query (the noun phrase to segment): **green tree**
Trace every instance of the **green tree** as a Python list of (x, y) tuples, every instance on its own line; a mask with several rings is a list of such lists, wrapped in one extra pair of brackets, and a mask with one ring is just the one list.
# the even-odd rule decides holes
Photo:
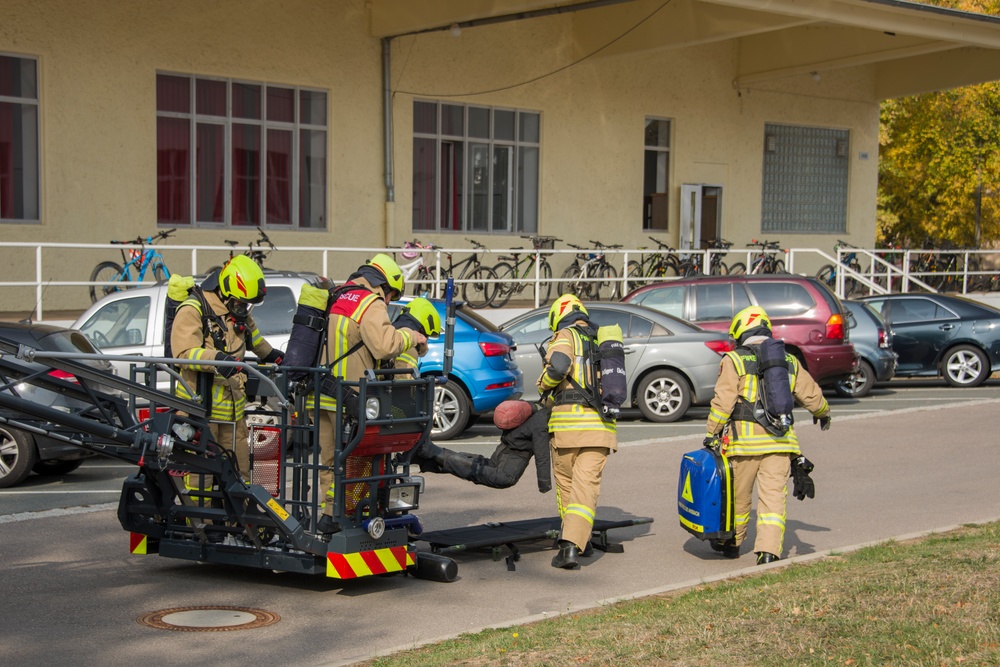
[[(886, 101), (881, 108), (878, 219), (879, 240), (920, 244), (929, 239), (950, 242), (960, 246), (991, 245), (1000, 240), (1000, 81)], [(930, 4), (1000, 15), (1000, 0), (939, 0)]]

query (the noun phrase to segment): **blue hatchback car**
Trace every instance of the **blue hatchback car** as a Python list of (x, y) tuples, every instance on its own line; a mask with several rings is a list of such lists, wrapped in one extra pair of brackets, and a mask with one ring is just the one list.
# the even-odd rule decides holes
[[(453, 366), (447, 382), (435, 390), (433, 440), (449, 440), (463, 432), (479, 414), (491, 411), (503, 400), (519, 398), (523, 389), (522, 373), (518, 368), (513, 356), (515, 344), (511, 336), (503, 332), (464, 303), (458, 302), (455, 325)], [(429, 352), (418, 361), (421, 374), (441, 375), (443, 371), (445, 331), (441, 335), (429, 341)], [(446, 327), (445, 302), (440, 299), (430, 299), (441, 315), (442, 325)], [(391, 305), (388, 312), (393, 320), (406, 299)]]

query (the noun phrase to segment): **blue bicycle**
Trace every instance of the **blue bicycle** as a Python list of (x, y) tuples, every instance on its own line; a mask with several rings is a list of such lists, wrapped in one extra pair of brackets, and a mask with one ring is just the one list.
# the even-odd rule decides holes
[[(856, 247), (839, 239), (834, 248), (835, 253), (839, 248), (852, 248), (851, 252), (846, 253), (842, 256), (841, 263), (857, 275), (863, 272), (857, 256)], [(837, 273), (837, 266), (832, 264), (826, 264), (817, 272), (816, 277), (832, 289), (830, 290), (836, 291)], [(850, 296), (858, 287), (858, 282), (850, 272), (844, 276), (844, 297)]]
[(121, 250), (123, 264), (109, 261), (99, 263), (92, 272), (89, 291), (93, 303), (106, 295), (136, 286), (122, 283), (140, 282), (144, 280), (147, 272), (151, 271), (156, 281), (169, 280), (170, 274), (163, 257), (159, 251), (151, 247), (155, 242), (171, 236), (177, 229), (170, 229), (144, 239), (140, 237), (130, 241), (109, 241), (113, 244), (140, 245), (138, 249)]

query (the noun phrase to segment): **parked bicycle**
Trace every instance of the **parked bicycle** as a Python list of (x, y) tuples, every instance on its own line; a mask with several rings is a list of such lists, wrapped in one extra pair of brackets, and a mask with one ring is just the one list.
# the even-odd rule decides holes
[[(657, 244), (659, 252), (643, 253), (639, 261), (633, 260), (629, 261), (626, 268), (626, 274), (630, 285), (633, 281), (640, 282), (650, 282), (644, 279), (653, 279), (657, 280), (678, 275), (681, 261), (677, 254), (675, 249), (659, 240), (650, 236), (649, 238)], [(639, 250), (646, 250), (641, 246)]]
[[(257, 228), (259, 235), (258, 239), (251, 240), (248, 244), (248, 249), (242, 253), (252, 259), (263, 269), (265, 261), (276, 248), (262, 228), (258, 226)], [(239, 241), (227, 239), (223, 242), (232, 247), (229, 253), (229, 260), (235, 256), (235, 249), (242, 243)], [(221, 266), (218, 265), (210, 267), (207, 271), (208, 275), (222, 268)]]
[(546, 258), (538, 251), (553, 249), (556, 242), (563, 240), (552, 236), (522, 235), (522, 238), (531, 240), (535, 252), (526, 254), (513, 252), (509, 255), (501, 255), (499, 263), (493, 267), (499, 281), (495, 297), (490, 305), (495, 308), (500, 308), (507, 304), (514, 294), (520, 294), (528, 287), (536, 284), (536, 263), (537, 261), (538, 295), (538, 305), (546, 305), (550, 300), (553, 287), (552, 278), (552, 269)]
[[(786, 273), (785, 262), (777, 256), (777, 252), (786, 253), (777, 242), (767, 241), (759, 241), (752, 239), (750, 246), (760, 247), (760, 251), (754, 251), (750, 256), (750, 274), (763, 274)], [(742, 263), (735, 263), (729, 269), (730, 274), (739, 274), (747, 272), (746, 266)]]
[[(727, 253), (728, 249), (734, 244), (723, 239), (711, 239), (706, 242), (709, 249), (717, 251), (705, 254), (710, 254), (709, 275), (726, 275), (730, 273), (730, 269), (722, 259)], [(701, 254), (693, 254), (678, 267), (679, 275), (687, 277), (704, 273), (703, 266), (705, 255)], [(743, 266), (739, 263), (733, 266)]]
[[(838, 239), (834, 247), (835, 253), (842, 248), (851, 248), (850, 252), (843, 254), (840, 260), (840, 264), (847, 267), (850, 271), (856, 274), (864, 273), (860, 265), (856, 246)], [(823, 282), (832, 290), (836, 291), (838, 265), (826, 264), (820, 268), (816, 275), (817, 279)], [(844, 275), (844, 297), (850, 296), (858, 287), (858, 281), (850, 272)]]
[[(443, 264), (438, 272), (438, 266), (428, 264), (420, 258), (421, 263), (417, 268), (415, 279), (427, 287), (421, 290), (417, 288), (416, 294), (421, 295), (428, 294), (435, 282), (443, 283), (450, 277), (455, 276), (459, 268), (464, 266), (456, 279), (456, 287), (461, 290), (462, 299), (472, 308), (483, 308), (490, 305), (498, 292), (497, 275), (493, 268), (482, 264), (479, 258), (479, 251), (489, 252), (488, 247), (472, 239), (465, 239), (473, 245), (476, 251), (468, 257), (458, 262), (454, 262), (452, 253), (448, 252), (443, 255), (448, 263), (446, 268)], [(432, 244), (420, 247), (437, 250), (439, 248)]]
[(600, 251), (621, 248), (623, 245), (605, 245), (592, 239), (593, 249), (571, 244), (566, 244), (582, 252), (576, 254), (572, 263), (562, 274), (562, 293), (572, 293), (584, 300), (616, 300), (619, 285), (617, 270), (607, 261), (605, 253)]
[(171, 229), (146, 238), (141, 237), (128, 241), (109, 241), (113, 244), (128, 245), (139, 245), (139, 248), (121, 249), (122, 264), (110, 261), (100, 262), (91, 272), (89, 292), (93, 303), (108, 294), (137, 286), (129, 283), (142, 282), (149, 270), (156, 281), (169, 280), (170, 273), (160, 252), (151, 246), (157, 241), (167, 238), (175, 233), (177, 229)]

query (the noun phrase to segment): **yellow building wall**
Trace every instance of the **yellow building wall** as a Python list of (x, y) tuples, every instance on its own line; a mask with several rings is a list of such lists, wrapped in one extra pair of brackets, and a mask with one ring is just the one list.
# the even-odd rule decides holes
[[(329, 91), (328, 201), (329, 229), (324, 232), (273, 232), (278, 247), (379, 247), (412, 239), (412, 102), (417, 99), (517, 108), (541, 112), (540, 232), (582, 244), (592, 239), (629, 246), (650, 245), (641, 226), (644, 118), (672, 119), (669, 230), (660, 238), (677, 245), (679, 185), (703, 182), (724, 187), (723, 236), (740, 245), (759, 236), (763, 127), (768, 122), (842, 128), (851, 130), (850, 200), (847, 239), (865, 247), (874, 240), (878, 115), (872, 72), (846, 69), (817, 83), (805, 77), (738, 91), (731, 86), (739, 46), (732, 42), (602, 57), (579, 53), (573, 38), (573, 16), (559, 16), (467, 29), (455, 38), (448, 31), (392, 39), (391, 60), (395, 204), (386, 204), (383, 140), (382, 43), (369, 35), (365, 5), (361, 2), (298, 0), (144, 0), (138, 3), (97, 0), (6, 0), (0, 25), (0, 53), (38, 57), (40, 93), (41, 224), (2, 224), (2, 240), (92, 243), (150, 235), (156, 232), (156, 72), (169, 72), (313, 87)], [(97, 261), (116, 258), (112, 250), (46, 251), (42, 279), (86, 280)], [(248, 230), (192, 228), (181, 230), (167, 245), (221, 244), (226, 237), (250, 241)], [(2, 251), (0, 281), (31, 278), (35, 257), (27, 252)], [(84, 286), (45, 295), (47, 309), (79, 307)], [(830, 236), (782, 235), (784, 246), (833, 248)], [(31, 309), (35, 294), (21, 289), (7, 295), (0, 311)], [(275, 262), (283, 268), (321, 270), (316, 260), (292, 253)], [(420, 235), (420, 239), (451, 247), (466, 247), (465, 234)], [(361, 255), (327, 266), (329, 275), (344, 279)], [(190, 251), (166, 251), (167, 260), (185, 270), (190, 264)], [(477, 237), (494, 248), (521, 244), (519, 237)]]

